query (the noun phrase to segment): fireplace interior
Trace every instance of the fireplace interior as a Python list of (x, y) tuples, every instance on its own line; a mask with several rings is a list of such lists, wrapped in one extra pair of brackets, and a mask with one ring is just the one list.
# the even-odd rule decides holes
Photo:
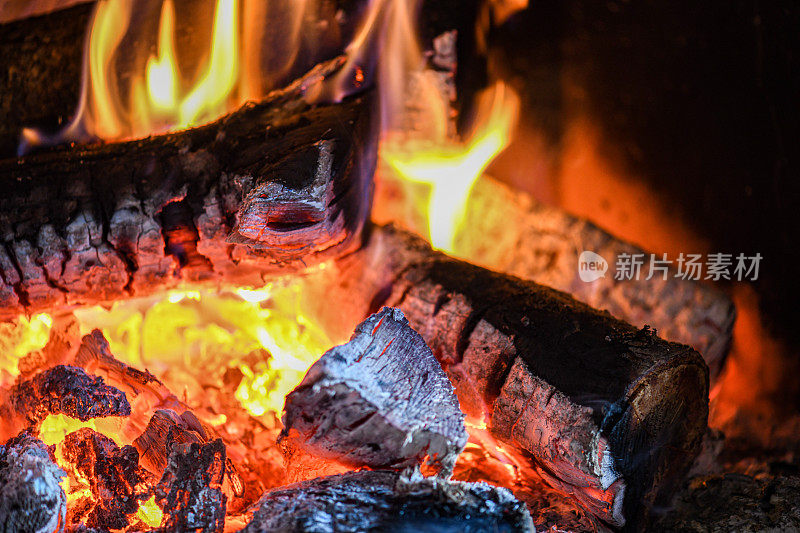
[(799, 9), (789, 2), (540, 2), (519, 0), (0, 0), (0, 530), (10, 532), (533, 531), (800, 531), (800, 358), (797, 353), (796, 213), (797, 177)]

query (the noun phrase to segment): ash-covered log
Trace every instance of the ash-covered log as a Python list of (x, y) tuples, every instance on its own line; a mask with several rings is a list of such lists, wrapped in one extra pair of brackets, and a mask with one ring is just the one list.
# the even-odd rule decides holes
[(175, 444), (172, 448), (164, 474), (155, 489), (156, 502), (164, 514), (160, 529), (167, 531), (194, 531), (198, 533), (215, 533), (223, 531), (225, 520), (227, 497), (222, 490), (226, 464), (226, 450), (221, 438), (205, 444)]
[(139, 506), (139, 500), (146, 495), (137, 491), (139, 483), (150, 477), (139, 468), (139, 454), (133, 446), (127, 445), (120, 448), (109, 438), (88, 428), (84, 428), (66, 435), (63, 444), (63, 456), (70, 464), (79, 479), (88, 480), (91, 495), (90, 502), (74, 505), (85, 511), (85, 516), (71, 516), (72, 522), (83, 522), (91, 528), (110, 529), (122, 529), (128, 527), (129, 523), (128, 515), (135, 513)]
[(355, 247), (369, 211), (377, 132), (370, 92), (338, 104), (309, 105), (303, 95), (339, 69), (342, 58), (322, 64), (285, 89), (275, 91), (258, 104), (249, 104), (209, 125), (135, 141), (56, 148), (17, 159), (0, 160), (0, 185), (5, 193), (0, 200), (0, 223), (6, 230), (0, 250), (0, 316), (143, 294), (188, 280), (216, 283), (221, 281), (262, 283), (264, 275), (342, 254)]
[(326, 323), (339, 332), (347, 329), (345, 316), (365, 316), (384, 305), (399, 307), (430, 347), (455, 385), (462, 411), (481, 420), (504, 441), (532, 454), (554, 481), (558, 480), (608, 524), (636, 528), (646, 523), (651, 506), (668, 496), (698, 451), (708, 418), (708, 370), (701, 356), (689, 347), (661, 340), (648, 329), (639, 330), (555, 290), (455, 260), (432, 250), (423, 240), (391, 227), (374, 227), (363, 250), (337, 262), (337, 270), (325, 273), (324, 284), (338, 278), (338, 283), (326, 288), (327, 301), (338, 301), (335, 314), (327, 313)]
[(462, 533), (491, 531), (502, 532), (533, 532), (533, 525), (525, 505), (515, 499), (510, 491), (483, 483), (448, 482), (437, 478), (408, 477), (391, 471), (361, 471), (314, 479), (272, 490), (264, 495), (253, 507), (253, 517), (242, 533), (263, 533), (275, 531), (296, 532), (330, 532), (351, 533), (369, 531), (429, 531)]
[(67, 505), (66, 495), (60, 484), (61, 479), (66, 475), (53, 460), (46, 445), (26, 432), (24, 432), (0, 446), (0, 530), (9, 533), (50, 533), (63, 530), (66, 517)]
[(424, 464), (444, 477), (449, 476), (457, 458), (467, 441), (464, 419), (451, 383), (420, 335), (411, 328), (400, 310), (385, 308), (359, 324), (349, 342), (328, 351), (310, 368), (300, 385), (287, 396), (283, 419), (284, 428), (278, 440), (287, 452), (287, 468), (297, 471), (297, 463), (309, 466), (299, 478), (304, 479), (321, 474), (313, 469), (314, 460), (339, 462), (350, 467), (401, 469)]
[(115, 387), (105, 384), (102, 378), (90, 375), (80, 368), (67, 365), (58, 365), (42, 372), (30, 379), (17, 384), (6, 393), (7, 398), (0, 406), (0, 415), (2, 419), (0, 436), (8, 432), (38, 425), (50, 414), (62, 414), (84, 421), (99, 417), (131, 415), (131, 407), (124, 393)]

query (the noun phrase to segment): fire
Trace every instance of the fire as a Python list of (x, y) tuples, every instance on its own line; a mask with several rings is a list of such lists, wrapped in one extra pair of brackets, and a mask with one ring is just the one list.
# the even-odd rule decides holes
[(137, 515), (144, 523), (152, 528), (156, 528), (161, 524), (163, 517), (163, 512), (155, 502), (155, 496), (152, 496), (150, 499), (140, 504)]
[[(165, 0), (162, 6), (158, 34), (158, 54), (149, 57), (144, 76), (134, 79), (129, 136), (141, 136), (160, 131), (186, 128), (212, 120), (225, 113), (230, 107), (229, 101), (238, 82), (239, 68), (239, 0), (217, 0), (211, 36), (210, 49), (205, 67), (192, 85), (185, 88), (181, 87), (182, 74), (178, 64), (175, 43), (175, 10), (172, 0)], [(112, 124), (119, 121), (117, 116), (103, 114), (96, 117), (97, 135), (104, 138), (119, 138), (119, 129), (107, 132), (102, 130), (105, 124)], [(96, 102), (108, 102), (105, 107), (112, 108), (113, 94), (105, 90), (102, 94), (94, 93)], [(90, 49), (89, 54), (93, 61), (95, 54), (106, 55), (111, 48), (102, 43)], [(92, 77), (91, 85), (94, 91), (96, 85)]]
[(511, 89), (502, 83), (497, 83), (494, 87), (482, 95), (478, 108), (478, 124), (467, 142), (462, 145), (446, 139), (434, 140), (424, 139), (420, 141), (395, 141), (391, 139), (383, 145), (382, 157), (399, 176), (411, 182), (425, 184), (430, 187), (427, 209), (429, 237), (433, 247), (454, 253), (456, 231), (465, 219), (469, 194), (474, 184), (494, 158), (509, 144), (517, 116), (519, 104), (516, 96)]
[[(20, 153), (24, 153), (31, 145), (79, 141), (95, 138), (110, 140), (141, 137), (190, 127), (209, 122), (239, 106), (247, 99), (261, 97), (260, 82), (262, 75), (257, 59), (259, 43), (241, 44), (242, 35), (255, 35), (252, 28), (263, 25), (266, 21), (248, 15), (258, 13), (259, 6), (248, 2), (248, 13), (243, 14), (239, 0), (204, 0), (211, 5), (193, 5), (197, 9), (213, 9), (213, 22), (208, 35), (207, 47), (189, 51), (200, 55), (200, 68), (194, 68), (199, 58), (190, 58), (188, 68), (178, 60), (188, 54), (181, 54), (176, 41), (178, 21), (173, 0), (162, 0), (155, 43), (150, 43), (147, 35), (140, 35), (141, 28), (131, 26), (135, 14), (149, 12), (148, 7), (156, 0), (99, 0), (89, 28), (84, 57), (82, 92), (75, 118), (65, 129), (51, 137), (33, 129), (24, 129)], [(156, 52), (140, 64), (136, 59), (152, 45)], [(242, 59), (243, 48), (252, 56), (246, 60)], [(302, 15), (303, 7), (291, 8)]]
[[(241, 407), (254, 416), (281, 412), (285, 395), (302, 379), (308, 367), (334, 343), (298, 306), (300, 285), (271, 284), (260, 288), (240, 287), (219, 291), (192, 289), (174, 290), (157, 297), (114, 302), (110, 308), (96, 307), (75, 311), (83, 334), (100, 327), (110, 344), (112, 351), (120, 360), (139, 368), (147, 368), (191, 406), (206, 407), (207, 389), (219, 385), (228, 371), (236, 372), (240, 380), (234, 394)], [(226, 423), (225, 412), (210, 412), (204, 418), (214, 425)]]
[(31, 353), (41, 349), (47, 344), (53, 322), (52, 317), (46, 313), (39, 313), (29, 318), (22, 316), (13, 321), (0, 323), (0, 348), (4, 355), (0, 360), (0, 385), (8, 385), (19, 373), (17, 366), (20, 359)]

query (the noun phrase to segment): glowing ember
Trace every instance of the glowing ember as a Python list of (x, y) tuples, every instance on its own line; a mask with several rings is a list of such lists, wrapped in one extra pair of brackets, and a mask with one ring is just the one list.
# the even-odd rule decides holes
[(88, 428), (104, 434), (120, 445), (122, 441), (118, 434), (121, 424), (119, 420), (114, 418), (94, 419), (83, 422), (77, 419), (61, 414), (55, 415), (50, 414), (41, 424), (39, 437), (46, 445), (53, 445), (61, 443), (66, 435), (83, 428)]
[[(192, 289), (171, 291), (161, 297), (116, 302), (109, 308), (97, 307), (75, 311), (83, 334), (99, 327), (108, 340), (115, 355), (126, 363), (149, 370), (159, 377), (169, 389), (183, 396), (189, 405), (205, 406), (207, 399), (206, 388), (220, 384), (228, 370), (238, 370), (242, 377), (234, 395), (241, 405), (254, 416), (281, 412), (285, 395), (299, 382), (308, 368), (333, 342), (307, 318), (297, 304), (299, 285), (269, 285), (258, 289), (240, 288), (219, 292)], [(224, 423), (224, 413), (213, 413), (208, 422)]]
[(42, 348), (47, 344), (53, 322), (51, 316), (45, 313), (40, 313), (29, 318), (22, 316), (12, 322), (6, 322), (0, 323), (0, 348), (4, 354), (0, 361), (0, 384), (7, 384), (19, 373), (17, 367), (18, 361), (30, 353)]
[(153, 528), (157, 527), (162, 523), (163, 513), (162, 511), (155, 502), (155, 496), (152, 496), (150, 499), (140, 504), (137, 515), (145, 524)]

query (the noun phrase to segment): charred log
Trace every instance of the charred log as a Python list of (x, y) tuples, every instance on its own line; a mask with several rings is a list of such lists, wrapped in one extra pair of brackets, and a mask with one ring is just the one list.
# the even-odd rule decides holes
[(0, 251), (0, 313), (8, 314), (143, 294), (176, 284), (183, 279), (209, 282), (232, 281), (260, 283), (263, 275), (291, 266), (304, 265), (345, 252), (358, 244), (360, 231), (368, 214), (376, 147), (370, 94), (336, 104), (315, 106), (304, 103), (303, 94), (338, 69), (342, 62), (335, 60), (320, 66), (284, 90), (274, 92), (259, 104), (249, 104), (210, 125), (135, 141), (54, 149), (22, 158), (0, 161), (0, 183), (6, 195), (0, 200), (0, 224), (7, 228)]
[(127, 445), (120, 448), (109, 438), (88, 428), (84, 428), (67, 435), (63, 443), (63, 455), (75, 471), (79, 478), (88, 481), (92, 496), (89, 505), (84, 506), (87, 511), (85, 519), (86, 525), (92, 528), (119, 529), (126, 528), (129, 524), (128, 516), (136, 512), (139, 506), (139, 499), (144, 497), (144, 493), (137, 493), (137, 484), (149, 477), (139, 469), (139, 454), (133, 446)]
[[(708, 369), (698, 353), (686, 346), (663, 341), (646, 329), (640, 331), (604, 312), (599, 312), (558, 291), (449, 258), (432, 250), (421, 239), (389, 227), (376, 227), (363, 250), (338, 262), (340, 285), (327, 291), (328, 298), (352, 305), (345, 314), (338, 305), (337, 314), (363, 317), (383, 305), (399, 307), (430, 347), (455, 385), (461, 408), (469, 415), (483, 420), (496, 435), (533, 455), (545, 474), (575, 494), (598, 516), (610, 524), (636, 527), (646, 522), (649, 506), (667, 497), (698, 451), (707, 422), (708, 402)], [(330, 327), (344, 328), (341, 318), (329, 316)]]
[[(474, 264), (532, 281), (566, 292), (597, 309), (607, 310), (615, 316), (635, 326), (649, 325), (657, 330), (661, 338), (690, 345), (702, 355), (710, 368), (712, 381), (721, 368), (730, 344), (736, 312), (733, 303), (725, 293), (707, 284), (678, 276), (671, 266), (665, 274), (654, 268), (654, 276), (649, 276), (652, 259), (645, 251), (610, 234), (588, 221), (573, 216), (559, 209), (546, 206), (521, 190), (514, 190), (489, 176), (482, 176), (470, 195), (470, 211), (481, 215), (469, 217), (469, 230), (456, 234), (455, 248), (457, 256)], [(390, 173), (382, 173), (376, 183), (374, 219), (379, 222), (395, 221), (414, 232), (422, 234), (427, 231), (425, 213), (397, 208), (397, 199), (409, 196), (404, 188), (409, 186), (391, 178)], [(609, 261), (609, 271), (605, 276), (590, 282), (581, 281), (579, 259), (583, 251), (593, 251)], [(616, 259), (623, 254), (642, 257), (641, 276), (620, 279), (612, 272)], [(407, 213), (404, 220), (397, 220), (398, 213)]]
[(66, 475), (54, 461), (44, 443), (25, 432), (0, 447), (0, 515), (2, 522), (0, 529), (8, 533), (50, 533), (63, 529), (66, 516), (66, 496), (60, 484), (61, 479)]
[(403, 531), (472, 532), (490, 531), (517, 532), (533, 531), (533, 525), (525, 506), (514, 498), (509, 491), (483, 483), (469, 483), (449, 482), (434, 478), (408, 477), (390, 471), (362, 471), (315, 479), (276, 489), (267, 493), (255, 504), (252, 521), (241, 531), (248, 533), (275, 531), (298, 532), (302, 531), (325, 532)]
[(425, 463), (443, 476), (449, 476), (457, 458), (467, 442), (464, 418), (450, 382), (424, 341), (410, 326), (400, 310), (385, 308), (359, 325), (348, 343), (329, 350), (310, 369), (298, 387), (287, 396), (280, 442), (288, 452), (287, 465), (292, 470), (304, 454), (323, 460), (334, 460), (353, 467), (401, 469)]
[(143, 467), (153, 473), (159, 474), (163, 472), (167, 465), (169, 454), (168, 446), (176, 444), (181, 445), (195, 443), (200, 444), (205, 443), (208, 439), (205, 429), (198, 419), (189, 411), (179, 415), (175, 411), (162, 409), (154, 412), (144, 432), (133, 441), (133, 445), (141, 455)]
[(22, 420), (30, 426), (36, 426), (50, 414), (62, 414), (84, 421), (99, 417), (131, 415), (131, 407), (124, 393), (114, 387), (105, 384), (101, 377), (93, 376), (74, 366), (58, 365), (42, 372), (31, 379), (15, 385), (8, 393), (8, 398), (0, 408), (5, 425), (13, 426), (16, 420)]
[(196, 531), (200, 533), (222, 532), (224, 527), (227, 499), (221, 488), (225, 473), (226, 459), (226, 450), (221, 438), (206, 444), (177, 444), (172, 448), (165, 472), (155, 489), (156, 502), (165, 514), (160, 529), (164, 531)]

